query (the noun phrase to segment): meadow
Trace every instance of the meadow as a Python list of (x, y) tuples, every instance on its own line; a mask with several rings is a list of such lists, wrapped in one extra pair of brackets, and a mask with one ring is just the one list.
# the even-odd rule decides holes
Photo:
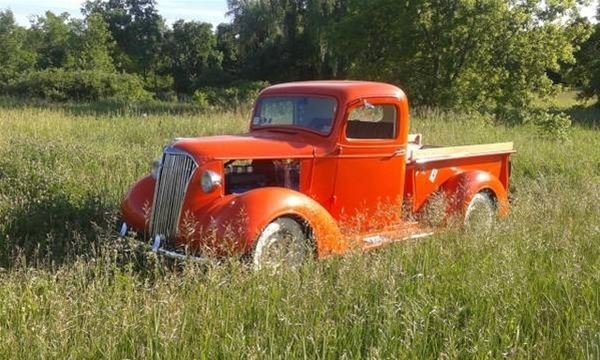
[(72, 106), (28, 105), (4, 99), (0, 104), (0, 358), (159, 358), (163, 359), (268, 358), (444, 358), (600, 358), (600, 111), (581, 105), (570, 110), (576, 120), (563, 142), (546, 138), (532, 125), (503, 126), (478, 113), (451, 113), (432, 110), (414, 111), (411, 129), (423, 133), (426, 143), (454, 144), (514, 141), (518, 154), (513, 158), (511, 215), (484, 235), (451, 228), (424, 240), (399, 243), (378, 251), (309, 263), (299, 269), (278, 273), (252, 272), (236, 261), (202, 267), (191, 264), (174, 265), (136, 252), (132, 239), (119, 240), (115, 233), (120, 202), (129, 185), (150, 170), (150, 162), (160, 154), (163, 145), (175, 137), (245, 132), (248, 116), (237, 113), (197, 113), (193, 109), (163, 108), (152, 111), (137, 108), (84, 105)]

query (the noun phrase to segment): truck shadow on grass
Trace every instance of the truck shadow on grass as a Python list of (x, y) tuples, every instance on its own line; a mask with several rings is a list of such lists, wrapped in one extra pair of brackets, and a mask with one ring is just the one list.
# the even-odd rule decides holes
[(10, 268), (19, 265), (33, 266), (48, 265), (59, 265), (73, 261), (82, 256), (93, 256), (103, 241), (106, 241), (107, 229), (111, 228), (115, 218), (114, 208), (108, 205), (101, 199), (95, 196), (88, 195), (74, 203), (64, 195), (59, 194), (54, 196), (32, 201), (21, 207), (16, 207), (9, 210), (5, 217), (5, 222), (0, 229), (0, 267)]

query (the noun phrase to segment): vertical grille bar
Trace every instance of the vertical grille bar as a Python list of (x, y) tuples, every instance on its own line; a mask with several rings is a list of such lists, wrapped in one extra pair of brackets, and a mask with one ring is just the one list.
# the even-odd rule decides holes
[(164, 154), (158, 178), (156, 183), (155, 196), (150, 225), (150, 232), (153, 238), (157, 235), (164, 237), (165, 245), (174, 247), (180, 215), (187, 186), (192, 175), (197, 166), (193, 159), (188, 155), (184, 153), (167, 150)]

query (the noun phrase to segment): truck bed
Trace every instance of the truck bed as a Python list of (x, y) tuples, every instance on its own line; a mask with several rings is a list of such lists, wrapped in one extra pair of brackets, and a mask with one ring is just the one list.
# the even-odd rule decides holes
[(412, 133), (409, 137), (409, 144), (407, 150), (407, 166), (405, 188), (404, 194), (406, 199), (410, 199), (412, 210), (416, 212), (420, 210), (431, 194), (439, 190), (442, 185), (450, 178), (458, 174), (459, 167), (463, 171), (475, 170), (489, 172), (499, 179), (505, 188), (508, 188), (509, 175), (510, 169), (509, 160), (510, 154), (515, 152), (512, 142), (458, 146), (449, 146), (425, 145), (421, 143), (422, 135)]

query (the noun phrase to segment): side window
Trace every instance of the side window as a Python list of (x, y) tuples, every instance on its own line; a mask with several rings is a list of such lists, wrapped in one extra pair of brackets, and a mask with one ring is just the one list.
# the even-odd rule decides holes
[(363, 107), (358, 107), (352, 110), (349, 116), (346, 131), (346, 137), (349, 139), (393, 139), (396, 137), (397, 111), (395, 105), (368, 105)]

